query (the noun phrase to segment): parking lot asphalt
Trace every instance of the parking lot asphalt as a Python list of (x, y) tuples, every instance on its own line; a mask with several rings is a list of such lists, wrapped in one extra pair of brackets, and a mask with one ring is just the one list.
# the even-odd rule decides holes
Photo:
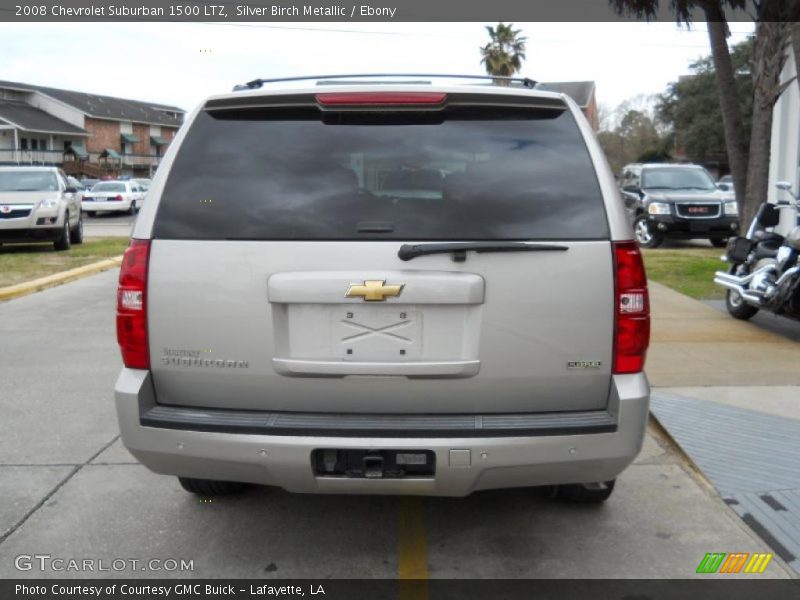
[[(463, 499), (293, 495), (278, 489), (255, 488), (239, 496), (205, 502), (183, 491), (174, 478), (152, 474), (135, 461), (120, 444), (111, 390), (121, 365), (114, 337), (113, 305), (116, 269), (0, 305), (0, 577), (346, 577), (468, 577), (691, 578), (706, 552), (770, 552), (769, 548), (750, 531), (654, 425), (637, 460), (620, 478), (612, 498), (603, 506), (563, 505), (529, 489), (483, 492)], [(18, 570), (15, 563), (20, 555), (48, 555), (53, 558), (103, 560), (107, 568), (117, 559), (122, 570), (80, 572), (45, 569)], [(191, 571), (141, 570), (150, 559), (193, 561)], [(761, 577), (790, 578), (790, 572), (777, 557)]]
[(98, 213), (94, 216), (89, 216), (84, 212), (83, 216), (84, 222), (84, 236), (89, 237), (126, 237), (130, 236), (132, 227), (137, 216), (119, 213), (107, 213), (109, 214)]

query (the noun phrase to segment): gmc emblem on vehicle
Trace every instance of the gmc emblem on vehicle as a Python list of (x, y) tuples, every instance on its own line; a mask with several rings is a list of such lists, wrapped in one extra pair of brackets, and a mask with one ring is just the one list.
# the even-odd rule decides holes
[(689, 207), (688, 206), (687, 211), (692, 214), (706, 214), (709, 212), (707, 207)]

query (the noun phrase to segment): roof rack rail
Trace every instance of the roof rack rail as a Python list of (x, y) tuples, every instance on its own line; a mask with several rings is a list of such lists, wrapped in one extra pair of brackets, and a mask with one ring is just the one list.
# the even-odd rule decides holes
[(495, 80), (507, 81), (511, 83), (518, 83), (527, 88), (534, 88), (537, 83), (536, 81), (525, 77), (516, 77), (480, 75), (433, 74), (383, 73), (373, 74), (347, 74), (291, 77), (263, 79), (259, 78), (246, 83), (234, 86), (233, 91), (241, 91), (259, 89), (265, 84), (272, 83), (312, 80), (320, 81), (342, 79), (386, 77), (424, 77), (448, 79)]

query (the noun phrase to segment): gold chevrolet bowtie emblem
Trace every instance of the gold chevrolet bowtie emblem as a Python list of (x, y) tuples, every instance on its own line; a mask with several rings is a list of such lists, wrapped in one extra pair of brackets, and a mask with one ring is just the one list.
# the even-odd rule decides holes
[(365, 280), (363, 284), (351, 283), (344, 297), (352, 298), (361, 297), (366, 301), (385, 301), (386, 297), (394, 297), (399, 296), (405, 284), (394, 284), (386, 285), (384, 280)]

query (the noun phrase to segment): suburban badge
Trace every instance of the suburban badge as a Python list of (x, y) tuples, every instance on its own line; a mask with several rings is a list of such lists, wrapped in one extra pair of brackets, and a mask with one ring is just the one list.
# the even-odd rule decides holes
[(601, 366), (601, 361), (567, 361), (567, 369), (599, 369)]

